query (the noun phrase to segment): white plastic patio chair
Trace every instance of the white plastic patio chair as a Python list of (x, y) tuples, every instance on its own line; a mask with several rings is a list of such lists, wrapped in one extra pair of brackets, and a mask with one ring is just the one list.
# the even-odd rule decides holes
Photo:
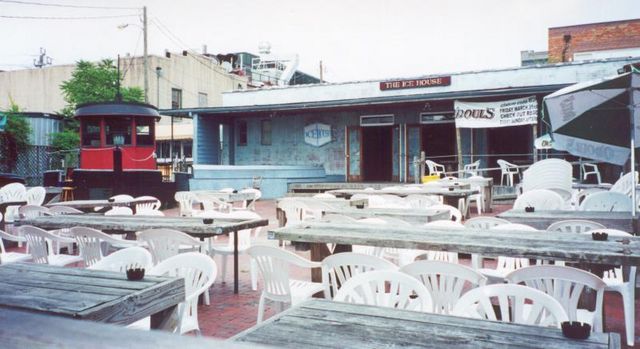
[(582, 163), (581, 166), (581, 171), (583, 175), (582, 178), (585, 182), (587, 180), (589, 176), (593, 175), (596, 177), (597, 183), (598, 184), (602, 183), (601, 182), (601, 177), (597, 164), (589, 163)]
[[(603, 328), (603, 318), (602, 314), (604, 290), (606, 285), (602, 279), (592, 273), (575, 268), (565, 266), (547, 265), (533, 266), (515, 270), (506, 276), (506, 280), (510, 283), (515, 284), (519, 284), (523, 283), (525, 286), (537, 289), (551, 296), (561, 304), (570, 321), (577, 321), (589, 323), (592, 327), (592, 332), (602, 332)], [(579, 301), (584, 292), (595, 291), (596, 295), (595, 310), (593, 311), (583, 308), (579, 308)], [(525, 313), (529, 310), (525, 304)]]
[(501, 159), (498, 159), (497, 163), (501, 170), (501, 185), (504, 185), (504, 179), (507, 178), (507, 186), (514, 186), (514, 175), (519, 175), (519, 169), (517, 165), (513, 164)]
[(117, 215), (124, 216), (131, 216), (133, 215), (133, 211), (131, 208), (122, 206), (116, 206), (105, 212), (104, 213), (105, 216), (119, 216)]
[[(617, 292), (621, 294), (623, 303), (625, 326), (627, 346), (634, 346), (635, 326), (635, 288), (636, 282), (637, 266), (629, 266), (629, 273), (625, 280), (622, 266), (614, 268), (604, 272), (602, 280), (606, 283), (605, 291)], [(608, 234), (610, 239), (623, 238), (632, 236), (632, 234), (622, 231), (614, 229), (598, 229), (598, 232), (604, 232)], [(582, 234), (591, 234), (591, 232), (585, 232)]]
[(430, 206), (441, 204), (440, 200), (437, 197), (433, 196), (417, 194), (412, 194), (405, 197), (404, 200), (408, 204), (410, 208), (417, 209), (426, 209), (432, 207)]
[(638, 172), (636, 171), (632, 173), (630, 172), (621, 177), (618, 181), (616, 181), (610, 189), (611, 192), (618, 192), (630, 196), (632, 192), (633, 188), (633, 177), (635, 177), (635, 183), (638, 184)]
[(262, 197), (262, 193), (260, 190), (253, 188), (247, 188), (240, 190), (239, 193), (252, 194), (254, 195), (254, 199), (246, 201), (242, 201), (241, 205), (241, 209), (247, 209), (253, 211), (255, 210), (255, 206), (257, 201)]
[(42, 216), (46, 216), (51, 215), (49, 208), (41, 206), (35, 205), (26, 205), (18, 207), (18, 212), (19, 216), (30, 219)]
[(336, 197), (335, 195), (328, 193), (318, 193), (313, 195), (313, 198), (320, 199), (335, 199)]
[[(541, 291), (526, 286), (510, 284), (498, 284), (484, 286), (473, 289), (462, 295), (454, 307), (452, 314), (458, 316), (532, 325), (559, 327), (562, 322), (567, 321), (568, 317), (562, 306), (557, 300)], [(528, 313), (524, 311), (525, 305), (530, 307)]]
[(338, 291), (334, 299), (334, 301), (394, 308), (428, 312), (432, 309), (433, 305), (432, 297), (426, 287), (415, 278), (399, 271), (391, 270), (376, 270), (359, 274), (354, 276), (345, 282)]
[(185, 284), (185, 301), (179, 304), (178, 309), (179, 319), (178, 324), (177, 333), (183, 334), (194, 331), (199, 335), (200, 331), (197, 312), (199, 295), (206, 292), (213, 284), (216, 278), (217, 272), (217, 267), (214, 261), (206, 255), (194, 252), (177, 255), (164, 260), (149, 271), (149, 275), (160, 275), (174, 277), (184, 278)]
[(461, 222), (462, 220), (462, 215), (461, 211), (454, 207), (450, 205), (442, 204), (436, 204), (438, 205), (433, 205), (428, 208), (431, 210), (448, 210), (450, 214), (450, 219), (457, 222)]
[(522, 181), (522, 191), (525, 193), (533, 190), (544, 189), (550, 190), (559, 194), (565, 201), (570, 201), (572, 194), (573, 169), (571, 163), (561, 159), (545, 159), (533, 163), (528, 169), (523, 172)]
[(440, 176), (441, 174), (445, 174), (446, 170), (444, 165), (440, 164), (437, 163), (431, 160), (425, 160), (426, 164), (428, 168), (430, 176), (431, 175), (436, 175)]
[(463, 293), (473, 288), (485, 285), (487, 280), (483, 275), (468, 267), (458, 264), (439, 261), (429, 261), (421, 260), (401, 267), (400, 271), (412, 276), (419, 280), (427, 289), (432, 298), (433, 306), (430, 312), (449, 315), (456, 303)]
[[(439, 261), (453, 263), (458, 263), (458, 252), (453, 252), (429, 250), (427, 251), (422, 251), (423, 253), (419, 255), (425, 255), (427, 260), (432, 261)], [(424, 226), (446, 230), (462, 230), (466, 227), (460, 223), (456, 221), (444, 220), (439, 220), (426, 223)], [(417, 255), (410, 261), (412, 262), (419, 256)]]
[(30, 254), (34, 263), (43, 264), (47, 264), (59, 266), (63, 266), (83, 261), (81, 256), (62, 254), (54, 254), (55, 249), (52, 247), (52, 243), (56, 242), (61, 243), (72, 243), (75, 241), (69, 238), (58, 236), (34, 226), (25, 225), (18, 228), (19, 233), (24, 237), (27, 243)]
[(322, 281), (324, 288), (324, 295), (326, 299), (333, 299), (340, 287), (348, 280), (354, 276), (362, 273), (377, 270), (396, 270), (398, 267), (394, 264), (382, 258), (371, 255), (348, 252), (330, 255), (321, 261), (322, 275)]
[(263, 280), (263, 286), (258, 307), (257, 324), (263, 321), (265, 306), (265, 300), (268, 299), (278, 303), (281, 311), (283, 310), (285, 304), (295, 305), (311, 297), (316, 293), (324, 291), (322, 283), (311, 282), (307, 281), (292, 279), (289, 274), (289, 265), (304, 268), (319, 268), (321, 265), (317, 262), (312, 262), (293, 253), (277, 247), (265, 246), (252, 246), (247, 251), (250, 256), (255, 259), (259, 269)]
[(27, 205), (32, 205), (41, 206), (44, 202), (46, 194), (46, 189), (40, 186), (36, 186), (38, 187), (33, 187), (27, 190), (26, 194), (27, 198)]
[(587, 220), (570, 219), (572, 220), (565, 220), (554, 222), (545, 230), (550, 231), (564, 232), (571, 233), (581, 233), (589, 231), (596, 229), (605, 229), (606, 227), (599, 223)]
[[(6, 252), (4, 244), (2, 240), (6, 240), (16, 242), (26, 242), (26, 238), (3, 232), (5, 231), (0, 230), (0, 265), (5, 264), (28, 261), (32, 259), (31, 255), (27, 253), (13, 252)], [(3, 216), (0, 213), (0, 222)]]
[[(497, 258), (496, 269), (484, 268), (480, 268), (476, 270), (488, 278), (488, 283), (504, 283), (506, 275), (515, 270), (529, 266), (529, 259), (525, 258), (519, 258), (500, 256)], [(501, 224), (490, 228), (490, 230), (510, 230), (527, 232), (528, 231), (536, 231), (535, 228), (522, 224), (508, 223), (510, 224)]]
[[(0, 188), (0, 202), (19, 201), (27, 201), (26, 187), (20, 183), (10, 183)], [(18, 210), (19, 206), (7, 206), (4, 216), (5, 222), (11, 223), (17, 218)]]
[(495, 226), (503, 224), (510, 224), (510, 222), (504, 219), (499, 218), (490, 216), (477, 216), (479, 217), (474, 217), (466, 220), (464, 224), (465, 227), (473, 229), (489, 229)]
[(91, 266), (101, 260), (105, 254), (102, 248), (106, 248), (109, 245), (120, 247), (126, 246), (130, 247), (138, 245), (139, 242), (113, 238), (113, 237), (98, 230), (86, 227), (73, 227), (69, 229), (68, 234), (75, 239), (79, 247), (79, 252), (84, 262), (85, 267)]
[(125, 273), (127, 269), (134, 268), (143, 268), (147, 270), (153, 266), (151, 254), (145, 249), (141, 247), (129, 247), (114, 252), (106, 256), (86, 269), (118, 272)]
[(474, 162), (469, 164), (464, 165), (463, 169), (464, 173), (470, 174), (473, 178), (473, 176), (478, 176), (478, 171), (480, 164), (480, 160), (478, 160)]
[[(109, 200), (113, 200), (113, 202), (128, 202), (134, 200), (134, 199), (131, 195), (125, 194), (119, 194), (110, 197)], [(101, 210), (105, 207), (95, 207), (94, 210), (96, 212)]]
[(624, 194), (617, 192), (603, 191), (599, 192), (593, 193), (585, 197), (579, 207), (580, 210), (587, 211), (623, 212), (631, 212), (633, 208), (632, 202), (630, 197)]
[[(363, 246), (361, 245), (352, 245), (352, 251), (357, 253), (368, 254), (387, 259), (395, 264), (403, 265), (412, 262), (416, 256), (426, 252), (422, 251), (409, 249), (403, 249), (388, 247)], [(358, 224), (364, 224), (388, 226), (401, 227), (409, 227), (411, 224), (405, 221), (395, 218), (389, 217), (371, 217), (357, 220)]]
[(141, 196), (134, 199), (135, 200), (156, 200), (152, 202), (140, 203), (135, 203), (135, 209), (136, 215), (163, 216), (164, 214), (159, 210), (161, 206), (161, 202), (156, 197), (150, 196)]
[(536, 190), (526, 191), (515, 200), (513, 207), (516, 210), (523, 210), (527, 207), (534, 207), (536, 211), (546, 211), (561, 210), (565, 205), (565, 200), (557, 193), (551, 190), (545, 189), (534, 189)]
[(177, 203), (178, 201), (179, 209), (179, 213), (181, 217), (189, 217), (194, 215), (194, 211), (193, 206), (194, 203), (198, 202), (198, 198), (197, 198), (196, 194), (188, 191), (179, 191), (174, 194), (174, 198)]
[(185, 233), (171, 229), (149, 229), (136, 233), (137, 239), (147, 244), (148, 247), (153, 257), (154, 264), (157, 264), (169, 258), (177, 255), (184, 250), (192, 251), (196, 251), (207, 247), (205, 243)]

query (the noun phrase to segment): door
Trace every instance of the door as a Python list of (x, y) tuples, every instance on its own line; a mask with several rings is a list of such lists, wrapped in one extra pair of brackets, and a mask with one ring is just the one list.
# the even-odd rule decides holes
[(407, 148), (405, 152), (407, 155), (407, 166), (406, 170), (408, 174), (407, 180), (410, 182), (414, 181), (415, 176), (420, 174), (420, 163), (417, 167), (414, 164), (414, 159), (420, 159), (421, 145), (421, 135), (420, 126), (416, 125), (407, 125), (407, 135), (406, 146)]
[(361, 160), (362, 178), (365, 181), (378, 182), (388, 182), (392, 181), (393, 173), (393, 152), (394, 126), (368, 126), (361, 128), (361, 146), (362, 152)]
[(346, 127), (346, 139), (345, 146), (346, 180), (349, 182), (358, 182), (362, 181), (361, 156), (361, 134), (359, 126)]

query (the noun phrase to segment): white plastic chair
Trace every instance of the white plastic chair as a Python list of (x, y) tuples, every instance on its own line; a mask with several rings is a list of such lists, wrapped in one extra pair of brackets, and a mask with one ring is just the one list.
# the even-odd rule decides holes
[(448, 210), (450, 214), (450, 219), (455, 221), (457, 222), (461, 222), (462, 220), (462, 213), (456, 208), (450, 205), (442, 204), (436, 204), (438, 205), (433, 205), (429, 207), (429, 209), (434, 210)]
[(141, 247), (129, 247), (117, 251), (107, 256), (106, 256), (86, 269), (119, 272), (124, 273), (131, 268), (141, 268), (148, 269), (153, 266), (151, 254), (145, 249)]
[(104, 257), (103, 248), (106, 244), (114, 246), (129, 246), (129, 247), (138, 245), (137, 241), (130, 241), (114, 238), (98, 230), (86, 227), (72, 227), (68, 234), (74, 238), (78, 244), (80, 253), (80, 255), (83, 259), (85, 267), (88, 267), (98, 262)]
[(554, 222), (545, 230), (550, 231), (564, 232), (571, 233), (581, 233), (589, 231), (596, 229), (605, 229), (606, 227), (599, 223), (587, 220), (570, 219), (572, 220), (565, 220)]
[[(0, 188), (0, 202), (19, 201), (27, 201), (26, 187), (20, 183), (10, 183)], [(4, 217), (6, 223), (10, 223), (14, 221), (17, 215), (18, 211), (18, 206), (7, 206)]]
[[(500, 256), (497, 259), (496, 269), (483, 268), (479, 268), (478, 271), (487, 277), (489, 282), (487, 283), (504, 283), (506, 275), (515, 270), (529, 266), (529, 259), (525, 258), (519, 258)], [(537, 230), (535, 228), (522, 224), (508, 223), (510, 224), (502, 224), (490, 228), (490, 230), (519, 230), (524, 232)]]
[[(602, 310), (605, 284), (603, 280), (591, 273), (578, 269), (566, 266), (546, 265), (541, 266), (533, 266), (516, 270), (507, 275), (506, 279), (509, 283), (518, 284), (523, 283), (528, 287), (534, 288), (543, 292), (551, 296), (561, 304), (570, 321), (577, 321), (589, 323), (591, 325), (594, 332), (602, 332)], [(591, 311), (583, 308), (578, 308), (578, 303), (583, 293), (588, 291), (584, 288), (588, 288), (596, 292), (596, 297), (595, 310)]]
[(185, 301), (179, 304), (178, 308), (179, 318), (177, 332), (183, 334), (193, 331), (200, 335), (197, 311), (199, 295), (206, 292), (213, 284), (216, 278), (217, 272), (217, 267), (214, 261), (206, 255), (196, 252), (178, 254), (163, 261), (150, 270), (149, 274), (184, 278), (185, 284)]
[[(638, 172), (634, 171), (635, 176), (630, 172), (621, 177), (618, 181), (616, 181), (610, 189), (611, 192), (618, 192), (630, 196), (632, 192), (633, 188), (633, 179), (637, 185), (638, 181)], [(635, 178), (634, 180), (633, 175)]]
[(198, 201), (196, 194), (191, 192), (185, 191), (179, 191), (175, 193), (174, 198), (179, 205), (180, 216), (185, 217), (189, 217), (194, 215), (193, 204)]
[(73, 239), (62, 237), (33, 226), (25, 225), (18, 228), (19, 233), (25, 238), (34, 263), (43, 264), (47, 264), (59, 266), (63, 266), (82, 261), (82, 256), (60, 254), (54, 254), (54, 250), (52, 247), (52, 242), (65, 243), (74, 243)]
[[(495, 226), (503, 224), (510, 224), (510, 222), (504, 219), (499, 218), (490, 216), (478, 216), (466, 220), (464, 224), (465, 228), (476, 229), (489, 229)], [(483, 267), (483, 256), (476, 254), (472, 254), (471, 259), (471, 264), (473, 269), (479, 269)]]
[(483, 275), (468, 267), (458, 264), (439, 261), (428, 261), (420, 260), (402, 267), (400, 271), (412, 276), (419, 280), (427, 289), (432, 298), (433, 304), (433, 308), (429, 311), (439, 314), (450, 314), (454, 306), (462, 294), (472, 288), (485, 285), (487, 280)]
[(255, 210), (255, 205), (258, 200), (262, 197), (262, 194), (260, 190), (253, 188), (246, 188), (241, 190), (240, 189), (239, 193), (243, 193), (254, 194), (254, 198), (252, 200), (244, 201), (243, 200), (241, 208), (243, 209), (247, 209), (253, 211)]
[(580, 210), (587, 211), (624, 212), (631, 212), (633, 209), (632, 201), (627, 195), (617, 192), (605, 191), (593, 193), (585, 197), (579, 207)]
[[(0, 265), (18, 262), (22, 262), (30, 260), (32, 257), (29, 253), (11, 252), (6, 252), (4, 244), (2, 240), (7, 240), (17, 242), (24, 242), (27, 240), (25, 238), (4, 232), (5, 231), (0, 230)], [(0, 213), (0, 222), (3, 216)]]
[(171, 229), (149, 229), (147, 230), (136, 233), (137, 239), (146, 243), (147, 244), (152, 255), (154, 264), (157, 264), (171, 257), (178, 255), (183, 250), (187, 249), (192, 251), (207, 247), (205, 243), (185, 233)]
[(336, 197), (335, 195), (328, 193), (320, 193), (313, 195), (313, 198), (320, 199), (335, 199)]
[(56, 215), (75, 214), (83, 214), (84, 212), (75, 208), (67, 206), (53, 206), (49, 208), (49, 213), (52, 215)]
[[(164, 215), (159, 210), (161, 206), (161, 202), (156, 197), (150, 196), (141, 196), (134, 199), (135, 200), (156, 200), (152, 202), (140, 203), (135, 203), (135, 209), (136, 215)], [(158, 211), (161, 214), (157, 214)]]
[(581, 170), (583, 175), (582, 180), (586, 181), (590, 175), (595, 175), (597, 181), (597, 185), (601, 183), (601, 177), (597, 164), (589, 163), (582, 163), (581, 166)]
[(285, 304), (295, 305), (309, 298), (316, 293), (324, 291), (323, 283), (318, 283), (300, 280), (291, 279), (289, 275), (289, 266), (291, 265), (303, 268), (319, 268), (321, 265), (317, 262), (311, 262), (293, 253), (280, 248), (268, 246), (252, 246), (247, 251), (250, 256), (255, 259), (260, 271), (263, 281), (263, 286), (258, 307), (257, 323), (262, 323), (264, 315), (265, 301), (267, 299), (278, 303), (282, 311)]
[(513, 209), (519, 210), (523, 210), (527, 207), (533, 207), (539, 211), (546, 211), (561, 210), (565, 205), (565, 200), (557, 193), (551, 190), (545, 189), (534, 189), (536, 190), (526, 191), (515, 200), (513, 207)]
[(571, 163), (561, 159), (545, 159), (533, 163), (528, 169), (523, 172), (522, 181), (522, 191), (525, 193), (532, 190), (543, 189), (551, 190), (561, 195), (562, 198), (567, 201), (572, 197), (572, 192), (573, 169)]
[(35, 205), (23, 205), (25, 206), (20, 206), (18, 209), (19, 216), (29, 219), (30, 219), (42, 216), (46, 216), (51, 215), (49, 208), (41, 206)]
[(394, 264), (382, 258), (371, 255), (348, 252), (330, 255), (321, 262), (322, 274), (322, 281), (324, 288), (324, 294), (326, 299), (333, 299), (341, 285), (354, 276), (366, 272), (377, 270), (396, 270), (398, 267)]
[(410, 208), (419, 209), (426, 209), (432, 207), (430, 206), (441, 204), (440, 200), (432, 196), (417, 194), (412, 194), (405, 197), (404, 200), (408, 204)]
[(507, 178), (507, 186), (514, 186), (514, 175), (519, 175), (519, 169), (517, 165), (513, 164), (501, 159), (497, 160), (497, 162), (501, 170), (501, 185), (504, 185), (504, 179)]
[[(452, 314), (459, 316), (522, 324), (559, 327), (562, 322), (567, 321), (568, 317), (562, 306), (557, 300), (541, 291), (526, 286), (510, 284), (497, 284), (479, 287), (471, 290), (463, 295), (458, 301), (454, 307)], [(527, 314), (524, 310), (525, 306), (530, 309)]]
[(469, 164), (464, 165), (463, 169), (464, 173), (467, 173), (471, 175), (472, 176), (478, 176), (478, 171), (480, 164), (480, 160), (478, 160), (474, 162)]
[(122, 206), (115, 206), (117, 207), (113, 207), (109, 210), (104, 213), (105, 216), (115, 216), (119, 215), (124, 216), (129, 216), (133, 215), (133, 211), (131, 208)]
[[(426, 255), (427, 260), (432, 261), (440, 261), (452, 263), (458, 263), (458, 253), (454, 252), (440, 251), (431, 250), (427, 251), (422, 251), (423, 253), (416, 255), (411, 261), (415, 260), (419, 255)], [(465, 229), (465, 226), (460, 223), (456, 221), (444, 220), (439, 220), (427, 223), (423, 226), (428, 227), (437, 228), (447, 230), (458, 230)]]
[(431, 310), (433, 306), (432, 298), (426, 287), (415, 278), (407, 274), (393, 270), (377, 270), (359, 274), (354, 276), (345, 282), (334, 297), (334, 301), (378, 306), (427, 312)]
[[(619, 266), (604, 272), (602, 280), (606, 283), (605, 291), (617, 292), (621, 294), (623, 303), (626, 337), (628, 346), (634, 346), (635, 326), (635, 288), (636, 282), (637, 266), (630, 266), (628, 276), (625, 281), (623, 273), (623, 268)], [(605, 232), (610, 236), (609, 239), (631, 237), (632, 234), (622, 231), (614, 229), (598, 229), (598, 232)], [(582, 234), (592, 234), (588, 230)]]
[(44, 202), (45, 197), (46, 195), (46, 191), (43, 187), (37, 186), (38, 187), (33, 187), (27, 190), (26, 194), (27, 198), (27, 205), (32, 205), (41, 206)]
[[(209, 252), (211, 256), (220, 255), (222, 259), (221, 268), (221, 280), (224, 284), (225, 280), (227, 267), (227, 261), (229, 257), (234, 255), (234, 233), (229, 234), (228, 242), (224, 244), (213, 244), (209, 246)], [(238, 231), (238, 254), (245, 253), (252, 244), (252, 235), (256, 238), (263, 227), (254, 227), (256, 228)], [(225, 215), (225, 217), (233, 219), (243, 219), (250, 220), (261, 219), (261, 216), (252, 211), (236, 211)], [(251, 284), (253, 290), (257, 290), (257, 267), (254, 260), (251, 258), (250, 265)]]
[(439, 164), (431, 160), (426, 160), (426, 164), (428, 168), (430, 176), (431, 175), (438, 175), (445, 174), (446, 170), (444, 165)]

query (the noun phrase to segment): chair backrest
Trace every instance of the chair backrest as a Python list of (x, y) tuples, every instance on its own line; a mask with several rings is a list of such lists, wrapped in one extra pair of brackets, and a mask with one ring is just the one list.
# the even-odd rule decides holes
[(432, 196), (416, 194), (411, 194), (404, 198), (404, 200), (411, 208), (418, 209), (425, 209), (431, 206), (435, 205), (440, 204), (440, 201)]
[(440, 314), (450, 314), (455, 304), (462, 294), (472, 288), (486, 285), (487, 279), (482, 274), (468, 267), (458, 264), (439, 261), (430, 261), (420, 260), (404, 266), (399, 270), (418, 279), (427, 289), (432, 297), (433, 305), (432, 312)]
[(50, 210), (46, 207), (34, 205), (27, 205), (23, 206), (20, 206), (18, 210), (19, 214), (24, 217), (27, 218), (33, 218), (41, 216), (50, 215), (52, 215), (51, 214)]
[(179, 191), (174, 194), (174, 200), (179, 203), (179, 208), (180, 216), (191, 216), (193, 212), (193, 204), (197, 201), (197, 197), (194, 193), (187, 191)]
[(137, 197), (133, 200), (155, 200), (152, 202), (140, 203), (136, 203), (135, 208), (136, 206), (136, 213), (140, 212), (141, 211), (156, 211), (160, 209), (161, 205), (161, 204), (160, 200), (152, 196), (139, 196), (141, 197)]
[[(252, 244), (251, 236), (258, 236), (263, 227), (254, 227), (256, 228), (246, 229), (238, 231), (238, 248), (247, 248)], [(259, 214), (253, 211), (246, 211), (233, 211), (227, 214), (220, 215), (220, 218), (238, 219), (255, 220), (263, 218)], [(229, 234), (228, 243), (228, 247), (233, 247), (235, 240), (234, 234)]]
[(239, 193), (243, 193), (254, 194), (254, 198), (247, 204), (247, 202), (243, 200), (243, 206), (244, 208), (248, 208), (253, 210), (255, 207), (255, 203), (261, 198), (262, 194), (260, 190), (255, 188), (246, 188), (241, 190), (240, 189)]
[(101, 260), (103, 257), (101, 246), (103, 242), (111, 244), (122, 242), (122, 240), (118, 240), (98, 230), (86, 227), (72, 227), (69, 231), (69, 235), (73, 237), (78, 244), (80, 252), (86, 267), (90, 266)]
[(631, 196), (633, 188), (633, 180), (637, 185), (639, 176), (637, 171), (634, 171), (633, 174), (630, 172), (621, 177), (618, 181), (617, 180), (609, 190), (613, 192), (618, 192), (626, 195)]
[(286, 219), (286, 225), (290, 225), (299, 223), (308, 218), (314, 217), (315, 213), (306, 205), (306, 203), (299, 200), (295, 200), (294, 198), (288, 199), (289, 198), (280, 200), (278, 204), (278, 208), (284, 212)]
[(456, 208), (450, 205), (442, 204), (438, 204), (436, 205), (430, 206), (429, 209), (434, 210), (442, 209), (443, 210), (448, 210), (450, 214), (450, 219), (455, 221), (457, 222), (461, 222), (462, 220), (462, 213)]
[(509, 223), (505, 224), (502, 224), (494, 226), (489, 229), (494, 230), (511, 230), (530, 231), (536, 231), (538, 230), (533, 227), (528, 225), (517, 223)]
[(425, 286), (412, 276), (395, 270), (377, 270), (359, 274), (346, 281), (338, 291), (333, 301), (379, 306), (420, 311), (431, 311), (433, 304), (431, 296)]
[(27, 192), (26, 188), (23, 184), (19, 183), (9, 183), (0, 188), (0, 202), (7, 201), (27, 201)]
[(131, 208), (122, 206), (117, 206), (113, 207), (104, 213), (105, 216), (120, 215), (126, 216), (130, 216), (133, 215), (133, 211)]
[(515, 284), (523, 283), (528, 287), (534, 288), (543, 292), (551, 296), (561, 304), (570, 321), (577, 321), (578, 303), (586, 287), (590, 288), (596, 292), (595, 321), (593, 329), (601, 333), (603, 297), (606, 284), (602, 279), (589, 272), (574, 268), (565, 266), (549, 265), (542, 265), (540, 266), (533, 266), (516, 270), (512, 272), (505, 277), (508, 282)]
[(510, 163), (505, 160), (501, 159), (498, 159), (497, 162), (498, 166), (504, 171), (508, 168), (518, 168), (518, 166), (514, 164)]
[[(560, 327), (561, 322), (568, 320), (568, 316), (558, 301), (541, 291), (526, 286), (510, 284), (495, 284), (475, 288), (462, 295), (454, 307), (452, 315), (460, 316), (523, 324), (546, 326)], [(527, 312), (523, 311), (526, 305), (531, 310)]]
[(38, 186), (37, 187), (33, 187), (27, 190), (26, 194), (27, 198), (27, 205), (35, 205), (39, 206), (43, 204), (46, 195), (46, 191), (44, 187)]
[(291, 302), (291, 293), (289, 281), (289, 265), (311, 268), (312, 267), (320, 267), (320, 263), (311, 262), (293, 253), (280, 248), (269, 246), (256, 245), (249, 248), (247, 252), (255, 261), (263, 278), (264, 288), (263, 292), (271, 299), (276, 301)]
[(306, 204), (306, 208), (312, 213), (313, 218), (317, 219), (321, 219), (323, 215), (323, 212), (334, 209), (334, 207), (333, 207), (327, 203), (319, 200), (308, 200), (303, 202), (305, 206)]
[[(529, 266), (529, 259), (525, 258), (515, 258), (511, 257), (499, 256), (497, 260), (496, 266), (496, 270), (499, 270), (505, 272), (516, 270), (525, 267)], [(530, 226), (522, 224), (512, 223), (507, 223), (494, 226), (489, 229), (494, 230), (508, 230), (531, 231), (536, 231), (536, 229)]]
[(480, 160), (478, 160), (474, 162), (469, 164), (464, 165), (464, 167), (463, 168), (465, 173), (468, 173), (472, 175), (472, 176), (476, 176), (478, 174), (478, 170), (480, 165)]
[(83, 214), (83, 211), (77, 209), (72, 207), (66, 206), (53, 206), (49, 208), (49, 211), (51, 215), (56, 215), (75, 214)]
[(457, 221), (443, 220), (439, 220), (435, 221), (429, 222), (424, 225), (426, 227), (430, 227), (448, 229), (463, 229), (466, 227), (465, 226)]
[(632, 202), (630, 197), (623, 193), (610, 191), (599, 192), (593, 193), (585, 197), (585, 198), (579, 206), (580, 210), (587, 211), (626, 212), (632, 212)]
[(563, 193), (568, 193), (569, 197), (563, 197), (568, 200), (572, 191), (572, 165), (568, 162), (562, 159), (546, 159), (533, 163), (528, 169), (523, 172), (522, 187), (524, 193), (532, 190), (541, 189), (559, 190)]
[(28, 225), (18, 227), (19, 234), (23, 236), (27, 243), (33, 262), (40, 264), (49, 264), (49, 257), (53, 252), (51, 245), (52, 241), (67, 243), (74, 242), (74, 240), (57, 236), (40, 228)]
[(134, 268), (141, 268), (148, 269), (153, 265), (151, 253), (142, 247), (129, 247), (117, 251), (104, 257), (92, 265), (88, 267), (88, 269), (108, 271), (120, 272), (124, 273), (127, 269)]
[(431, 160), (426, 160), (426, 164), (429, 170), (429, 174), (434, 175), (438, 175), (441, 173), (445, 173), (446, 171), (445, 166), (437, 163)]
[(549, 211), (554, 210), (559, 210), (563, 208), (565, 204), (565, 200), (557, 193), (548, 189), (536, 189), (534, 190), (526, 191), (515, 200), (515, 201), (512, 209), (523, 210), (527, 207), (533, 207), (537, 210)]
[(314, 195), (313, 194), (313, 198), (322, 199), (332, 199), (336, 198), (336, 196), (332, 194), (328, 193), (319, 193)]
[(382, 258), (371, 255), (347, 252), (334, 254), (327, 257), (321, 262), (322, 266), (322, 280), (324, 288), (324, 294), (326, 299), (332, 299), (336, 295), (339, 288), (348, 280), (352, 277), (359, 274), (375, 270), (382, 270), (389, 269), (393, 270), (398, 269), (396, 265)]
[(203, 244), (198, 240), (185, 233), (171, 229), (150, 229), (136, 233), (138, 239), (147, 243), (150, 251), (153, 257), (154, 265), (178, 254), (181, 245), (196, 246), (200, 246)]
[(545, 230), (550, 231), (564, 232), (573, 233), (580, 233), (585, 232), (596, 229), (605, 229), (606, 227), (599, 223), (587, 220), (570, 219), (572, 220), (568, 220), (558, 221), (553, 223)]
[(112, 199), (116, 202), (126, 202), (134, 200), (134, 199), (131, 195), (123, 194), (119, 194), (111, 197), (109, 198)]
[(464, 224), (465, 227), (475, 229), (489, 229), (492, 227), (503, 224), (509, 224), (510, 222), (504, 219), (494, 217), (490, 216), (477, 216), (479, 217), (474, 217), (466, 220)]

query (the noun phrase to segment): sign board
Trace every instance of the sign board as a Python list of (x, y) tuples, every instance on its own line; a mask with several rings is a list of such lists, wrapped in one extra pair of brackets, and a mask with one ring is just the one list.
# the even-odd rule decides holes
[(328, 143), (332, 141), (331, 127), (330, 125), (319, 123), (314, 123), (304, 127), (304, 139), (305, 143), (318, 147), (319, 147)]
[(431, 77), (418, 79), (402, 80), (380, 82), (380, 90), (393, 90), (400, 89), (419, 88), (441, 86), (449, 86), (451, 83), (451, 76), (443, 76), (441, 77)]
[(6, 125), (7, 121), (7, 117), (6, 114), (4, 114), (0, 113), (0, 132), (4, 132), (5, 130)]
[(489, 128), (537, 124), (538, 108), (537, 98), (534, 96), (524, 98), (493, 102), (466, 102), (456, 100), (454, 104), (455, 114), (454, 113), (456, 128)]

